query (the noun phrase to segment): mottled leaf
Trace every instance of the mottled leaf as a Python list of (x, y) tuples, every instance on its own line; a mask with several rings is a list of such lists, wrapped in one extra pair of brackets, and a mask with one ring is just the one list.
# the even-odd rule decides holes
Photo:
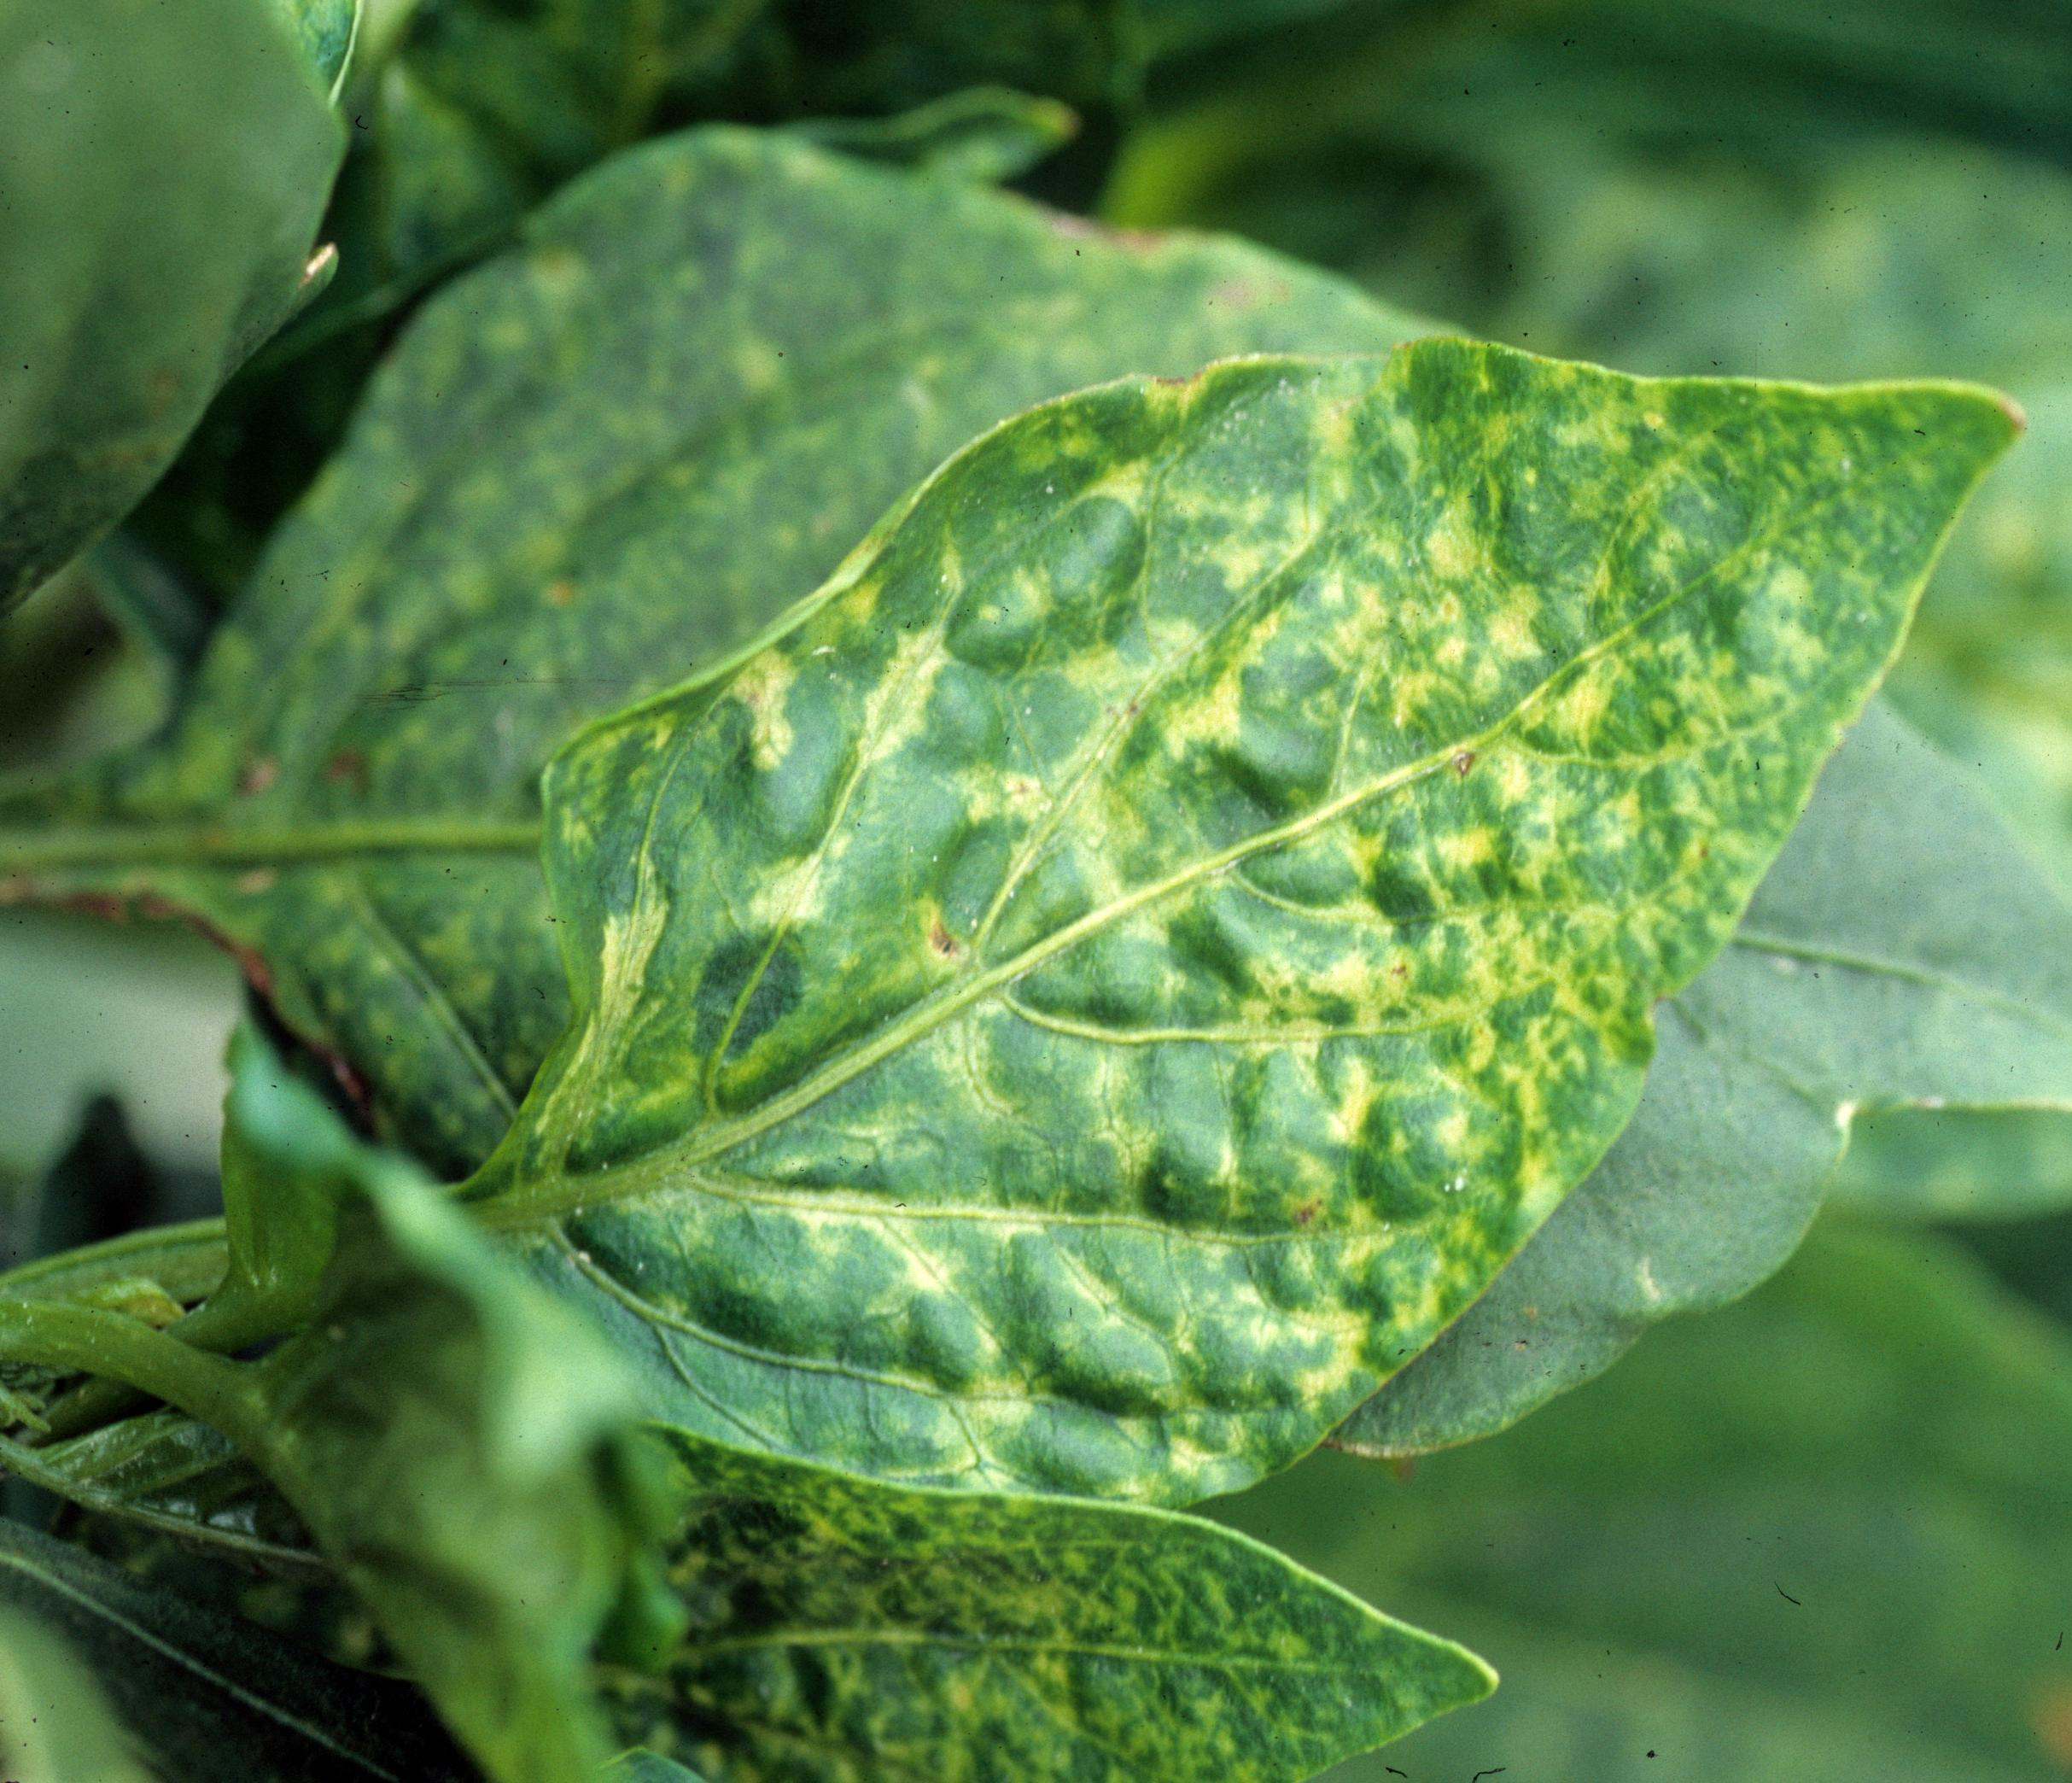
[(1424, 342), (1380, 360), (1246, 360), (1181, 385), (1126, 382), (1037, 409), (985, 436), (928, 482), (759, 649), (585, 733), (549, 770), (547, 869), (579, 1013), (475, 1192), (493, 1221), (532, 1230), (538, 1262), (645, 1359), (651, 1406), (697, 1430), (892, 1475), (1180, 1499), (1235, 1486), (1294, 1459), (1460, 1312), (1596, 1160), (1633, 1109), (1650, 1043), (1649, 1010), (1715, 950), (1896, 643), (1939, 534), (2012, 427), (1990, 398), (1952, 386), (1807, 388), (1639, 381), (1457, 342)]
[[(11, 1523), (0, 1523), (0, 1757), (4, 1774), (22, 1783), (127, 1783), (149, 1777), (187, 1783), (460, 1783), (472, 1774), (414, 1690), (400, 1683), (330, 1664), (256, 1627), (145, 1587), (120, 1569)], [(110, 1717), (93, 1746), (89, 1702), (104, 1698)], [(133, 1753), (130, 1769), (116, 1768), (118, 1751)]]
[(620, 1684), (615, 1712), (625, 1736), (680, 1757), (714, 1783), (781, 1778), (828, 1783), (975, 1783), (988, 1778), (1080, 1783), (1260, 1783), (1302, 1778), (1489, 1692), (1494, 1676), (1466, 1651), (1381, 1616), (1251, 1542), (1194, 1517), (1090, 1503), (896, 1488), (669, 1433), (685, 1511), (673, 1572), (692, 1618), (684, 1645), (665, 1674)]
[[(1933, 1777), (1939, 1783), (2054, 1783), (2072, 1757), (2072, 1645), (2061, 1645), (2072, 1553), (2063, 1458), (2072, 1440), (2072, 1347), (1941, 1240), (1818, 1231), (1776, 1280), (1736, 1308), (1663, 1327), (1606, 1377), (1495, 1440), (1420, 1461), (1407, 1483), (1340, 1457), (1322, 1457), (1227, 1508), (1235, 1523), (1356, 1590), (1386, 1588), (1392, 1606), (1465, 1634), (1500, 1665), (1506, 1682), (1491, 1702), (1414, 1735), (1383, 1757), (1414, 1780), (1448, 1780), (1507, 1766), (1503, 1783), (1772, 1783), (1783, 1778), (1850, 1783)], [(1343, 1783), (1384, 1783), (1389, 1773), (1374, 1760), (1343, 1772)]]
[(0, 209), (0, 611), (38, 586), (134, 505), (172, 459), (218, 385), (301, 297), (315, 268), (309, 252), (342, 142), (322, 88), (280, 15), (250, 0), (185, 0), (179, 7), (121, 5), (114, 0), (23, 0), (0, 15), (0, 161), (7, 169), (7, 201)]
[(487, 1155), (568, 1012), (538, 870), (538, 774), (568, 732), (732, 647), (822, 578), (894, 499), (972, 436), (1028, 404), (1126, 372), (1183, 373), (1238, 351), (1381, 349), (1419, 325), (1281, 260), (1227, 242), (1124, 240), (948, 178), (875, 171), (783, 138), (707, 131), (619, 157), (538, 218), (525, 245), (429, 305), (373, 390), (348, 448), (288, 527), (213, 647), (169, 739), (44, 794), (0, 802), (0, 898), (102, 893), (186, 910), (236, 948), (292, 1025), (358, 1073), (399, 1133), (436, 1166), (465, 1169)]
[[(1766, 876), (1727, 950), (1658, 1015), (1658, 1049), (1637, 1114), (1599, 1166), (1461, 1320), (1349, 1419), (1334, 1440), (1363, 1453), (1400, 1454), (1450, 1445), (1501, 1429), (1555, 1394), (1597, 1374), (1660, 1318), (1723, 1306), (1775, 1271), (1800, 1242), (1859, 1114), (1911, 1105), (2044, 1105), (2072, 1111), (2072, 913), (1968, 786), (1890, 713), (1874, 704), (1824, 772), (1806, 818)], [(1999, 1190), (2005, 1212), (2034, 1206), (2033, 1178), (2022, 1172)], [(1969, 1211), (1993, 1212), (1996, 1189), (1976, 1184)], [(1879, 1203), (1878, 1181), (1867, 1177), (1852, 1198)]]

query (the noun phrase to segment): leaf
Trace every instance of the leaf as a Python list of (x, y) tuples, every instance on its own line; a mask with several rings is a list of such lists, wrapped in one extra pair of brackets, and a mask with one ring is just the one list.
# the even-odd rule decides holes
[[(1487, 1435), (1606, 1368), (1659, 1319), (1725, 1306), (1774, 1271), (1798, 1245), (1860, 1114), (1908, 1106), (2044, 1104), (2072, 1111), (2072, 914), (1965, 782), (1890, 713), (1874, 704), (1824, 774), (1807, 815), (1764, 880), (1727, 950), (1669, 1004), (1658, 1022), (1659, 1049), (1636, 1115), (1601, 1164), (1460, 1321), (1350, 1418), (1334, 1440), (1363, 1454), (1411, 1454)], [(2027, 1210), (2030, 1192), (2019, 1175), (1999, 1190), (1982, 1185), (1970, 1212)], [(1883, 1206), (1874, 1180), (1854, 1198)]]
[(67, 1647), (32, 1619), (0, 1609), (0, 1763), (12, 1783), (67, 1783), (91, 1775), (105, 1783), (153, 1783), (136, 1757), (136, 1742), (116, 1720), (91, 1676), (80, 1667)]
[[(120, 1569), (11, 1523), (0, 1523), (0, 1750), (9, 1778), (29, 1783), (122, 1783), (158, 1774), (187, 1783), (285, 1778), (305, 1783), (458, 1783), (471, 1774), (414, 1691), (399, 1683), (329, 1664), (254, 1626), (143, 1587)], [(79, 1740), (47, 1748), (40, 1768), (15, 1743), (25, 1705), (32, 1718), (31, 1740)], [(102, 1729), (87, 1719), (97, 1698), (106, 1705)], [(116, 1751), (134, 1751), (128, 1768), (117, 1769)]]
[(1076, 114), (1060, 103), (995, 87), (979, 87), (956, 92), (890, 118), (808, 119), (791, 126), (793, 133), (821, 147), (868, 159), (950, 173), (978, 183), (1000, 183), (1016, 178), (1071, 140), (1078, 127)]
[(271, 0), (290, 27), (306, 59), (335, 99), (344, 80), (359, 20), (360, 0)]
[[(2057, 1647), (2072, 1569), (2063, 1464), (2072, 1434), (2072, 1355), (2063, 1336), (1993, 1289), (1954, 1248), (1923, 1233), (1888, 1238), (1827, 1227), (1748, 1301), (1707, 1318), (1666, 1324), (1607, 1377), (1496, 1440), (1421, 1461), (1406, 1485), (1327, 1456), (1229, 1507), (1234, 1522), (1357, 1591), (1386, 1582), (1392, 1604), (1465, 1632), (1504, 1669), (1506, 1686), (1491, 1702), (1415, 1735), (1386, 1757), (1414, 1779), (1450, 1778), (1508, 1764), (1507, 1783), (1767, 1783), (1787, 1777), (1857, 1783), (1914, 1776), (1965, 1783), (2046, 1783), (2062, 1774), (2072, 1651)], [(1379, 1763), (1345, 1772), (1343, 1783), (1383, 1783)]]
[[(394, 1160), (359, 1146), (341, 1242), (311, 1328), (239, 1374), (225, 1424), (278, 1484), (493, 1777), (560, 1782), (592, 1774), (603, 1756), (586, 1662), (609, 1610), (616, 1651), (654, 1657), (684, 1639), (662, 1676), (610, 1669), (613, 1716), (624, 1739), (686, 1759), (717, 1780), (773, 1774), (808, 1751), (823, 1777), (967, 1776), (982, 1754), (1007, 1752), (1018, 1777), (1297, 1777), (1486, 1692), (1492, 1680), (1469, 1654), (1378, 1615), (1210, 1523), (1101, 1504), (899, 1489), (662, 1430), (655, 1453), (619, 1452), (627, 1408), (616, 1361), (563, 1306), (514, 1273), (451, 1206)], [(269, 1088), (266, 1055), (248, 1039), (239, 1045), (230, 1127), (252, 1162), (271, 1165), (257, 1224), (300, 1224), (306, 1174), (330, 1181), (351, 1142), (311, 1103)], [(96, 1444), (161, 1468), (184, 1422), (163, 1412), (40, 1454), (55, 1464)], [(675, 1527), (667, 1586), (633, 1552), (667, 1513)], [(211, 1461), (213, 1435), (189, 1423), (197, 1478), (236, 1476)]]
[(1384, 1617), (1250, 1541), (1195, 1518), (1086, 1502), (896, 1488), (669, 1432), (686, 1520), (673, 1548), (675, 1585), (692, 1611), (686, 1640), (665, 1675), (622, 1684), (616, 1710), (622, 1734), (680, 1758), (715, 1783), (782, 1776), (860, 1783), (1007, 1777), (1110, 1783), (1153, 1777), (1208, 1783), (1302, 1778), (1490, 1692), (1495, 1678), (1463, 1649)]
[(349, 447), (287, 528), (213, 647), (167, 741), (0, 809), (0, 897), (105, 895), (184, 910), (238, 950), (292, 1025), (367, 1082), (394, 1130), (436, 1167), (465, 1170), (488, 1154), (569, 1012), (537, 862), (538, 774), (570, 729), (725, 653), (825, 576), (890, 501), (972, 435), (1032, 402), (1129, 371), (1182, 373), (1241, 350), (1383, 348), (1421, 326), (1275, 258), (1227, 242), (1123, 240), (949, 179), (877, 172), (779, 137), (706, 131), (622, 156), (542, 213), (525, 245), (429, 304), (374, 388)]
[(1176, 1500), (1231, 1488), (1294, 1459), (1462, 1311), (1601, 1155), (1638, 1096), (1655, 998), (1680, 987), (1718, 946), (1897, 640), (1938, 534), (2011, 425), (1990, 399), (1951, 387), (1806, 388), (1638, 381), (1460, 342), (1421, 342), (1378, 360), (1240, 361), (1182, 386), (1126, 382), (1031, 411), (952, 459), (757, 650), (581, 734), (549, 769), (547, 867), (578, 1016), (473, 1192), (489, 1220), (529, 1232), (537, 1262), (645, 1359), (651, 1410), (704, 1433), (894, 1476)]
[(29, 0), (0, 17), (0, 160), (9, 170), (0, 225), (0, 612), (33, 589), (133, 506), (171, 459), (220, 382), (288, 314), (317, 269), (309, 251), (342, 143), (337, 125), (280, 19), (248, 0), (191, 0), (178, 8), (122, 6), (108, 0)]
[(609, 1774), (614, 1783), (703, 1783), (696, 1774), (671, 1760), (646, 1751), (639, 1751), (624, 1755), (616, 1763)]
[[(271, 1477), (464, 1743), (497, 1783), (561, 1783), (596, 1774), (608, 1756), (587, 1685), (591, 1650), (608, 1617), (639, 1587), (656, 1508), (644, 1495), (643, 1458), (631, 1447), (633, 1398), (616, 1358), (581, 1321), (498, 1258), (440, 1193), (402, 1160), (357, 1146), (312, 1105), (301, 1115), (239, 1137), (271, 1166), (256, 1225), (296, 1219), (296, 1202), (275, 1201), (284, 1185), (307, 1193), (344, 1178), (339, 1238), (306, 1329), (270, 1353), (245, 1387), (254, 1409), (228, 1432)], [(266, 1066), (248, 1049), (245, 1080)]]

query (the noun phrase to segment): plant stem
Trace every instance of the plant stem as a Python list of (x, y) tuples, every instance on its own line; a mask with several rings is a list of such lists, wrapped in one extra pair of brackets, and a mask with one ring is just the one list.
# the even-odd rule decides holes
[(110, 1379), (145, 1392), (210, 1424), (252, 1454), (262, 1452), (265, 1433), (262, 1406), (239, 1364), (207, 1353), (127, 1315), (101, 1308), (16, 1300), (0, 1301), (0, 1357)]

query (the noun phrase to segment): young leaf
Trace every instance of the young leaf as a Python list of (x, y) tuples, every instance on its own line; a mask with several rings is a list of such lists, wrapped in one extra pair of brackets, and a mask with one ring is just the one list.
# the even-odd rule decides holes
[(546, 862), (578, 1014), (475, 1192), (487, 1219), (532, 1231), (540, 1263), (646, 1358), (651, 1406), (703, 1432), (896, 1476), (1182, 1500), (1252, 1480), (1299, 1455), (1470, 1302), (1597, 1158), (1633, 1108), (1650, 1043), (1649, 1009), (1706, 963), (1797, 815), (1816, 771), (1891, 658), (1939, 537), (2013, 424), (1989, 395), (1951, 386), (1806, 387), (1635, 380), (1462, 342), (1421, 342), (1378, 360), (1240, 361), (1180, 386), (1131, 381), (1038, 408), (982, 438), (925, 485), (758, 649), (582, 734), (549, 769)]
[(673, 1546), (674, 1584), (692, 1611), (688, 1635), (666, 1674), (620, 1681), (615, 1710), (624, 1735), (680, 1757), (716, 1783), (784, 1775), (860, 1783), (896, 1778), (1121, 1783), (1146, 1776), (1207, 1783), (1304, 1778), (1489, 1692), (1494, 1675), (1463, 1649), (1385, 1617), (1252, 1543), (1196, 1518), (1106, 1505), (892, 1488), (669, 1432), (686, 1523)]
[[(1323, 1457), (1228, 1508), (1233, 1522), (1358, 1591), (1386, 1586), (1392, 1604), (1468, 1634), (1506, 1673), (1492, 1702), (1414, 1735), (1386, 1757), (1415, 1779), (1455, 1778), (1505, 1763), (1522, 1782), (1769, 1783), (1771, 1779), (2046, 1783), (2071, 1756), (2072, 1640), (2058, 1647), (2072, 1561), (2063, 1460), (2072, 1441), (2072, 1346), (1932, 1234), (1884, 1236), (1824, 1229), (1776, 1278), (1737, 1307), (1665, 1326), (1608, 1377), (1495, 1440), (1422, 1460), (1406, 1485), (1341, 1457)], [(1386, 1783), (1375, 1763), (1347, 1773), (1345, 1783)]]
[(621, 155), (535, 218), (524, 245), (429, 303), (374, 387), (348, 447), (282, 535), (212, 649), (166, 742), (0, 810), (0, 899), (102, 893), (182, 909), (234, 947), (292, 1026), (365, 1080), (394, 1128), (435, 1166), (464, 1172), (491, 1150), (569, 1012), (538, 868), (538, 775), (570, 730), (725, 653), (823, 578), (891, 501), (976, 433), (1031, 403), (1128, 372), (1182, 373), (1237, 352), (1381, 350), (1421, 325), (1286, 261), (1230, 242), (1120, 238), (960, 182), (870, 169), (779, 136), (707, 130)]
[[(2072, 914), (1987, 806), (1906, 724), (1875, 703), (1824, 771), (1806, 818), (1769, 871), (1727, 950), (1658, 1016), (1659, 1048), (1637, 1114), (1601, 1164), (1461, 1320), (1349, 1419), (1334, 1441), (1363, 1454), (1408, 1454), (1483, 1436), (1602, 1371), (1660, 1318), (1724, 1306), (1773, 1272), (1799, 1243), (1860, 1114), (1911, 1105), (2072, 1107)], [(2034, 1205), (2024, 1177), (2006, 1184), (2013, 1212)], [(1973, 1197), (1973, 1213), (1993, 1210), (1990, 1189)]]
[(0, 612), (26, 594), (131, 507), (169, 462), (221, 381), (283, 319), (317, 274), (309, 251), (342, 145), (340, 128), (283, 16), (252, 0), (183, 0), (179, 6), (123, 6), (112, 0), (25, 0), (0, 14), (0, 163), (7, 168), (7, 202), (0, 209)]
[[(145, 1587), (120, 1569), (13, 1523), (0, 1522), (0, 1774), (25, 1783), (117, 1783), (156, 1776), (184, 1783), (246, 1783), (289, 1777), (299, 1783), (462, 1783), (472, 1774), (416, 1692), (400, 1683), (330, 1664), (255, 1626)], [(92, 1747), (94, 1698), (106, 1699), (101, 1748)], [(119, 1768), (118, 1751), (131, 1753), (129, 1769)]]

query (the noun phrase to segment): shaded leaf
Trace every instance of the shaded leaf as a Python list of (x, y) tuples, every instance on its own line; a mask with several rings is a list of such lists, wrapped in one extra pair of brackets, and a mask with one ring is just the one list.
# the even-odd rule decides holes
[(95, 1680), (77, 1661), (66, 1645), (32, 1618), (0, 1608), (0, 1765), (12, 1783), (74, 1783), (90, 1776), (102, 1783), (154, 1783), (138, 1759), (139, 1741), (118, 1722)]
[(309, 252), (342, 142), (313, 70), (300, 56), (283, 18), (248, 0), (192, 0), (178, 8), (123, 6), (109, 0), (28, 0), (0, 17), (0, 159), (8, 167), (8, 199), (0, 220), (0, 611), (34, 588), (132, 506), (170, 461), (219, 384), (298, 301), (313, 270)]
[[(121, 1570), (11, 1523), (0, 1523), (0, 1748), (8, 1776), (30, 1783), (115, 1783), (159, 1776), (194, 1783), (292, 1778), (298, 1783), (459, 1783), (471, 1774), (415, 1691), (400, 1683), (329, 1664), (256, 1627), (144, 1587)], [(97, 1696), (111, 1706), (104, 1748), (92, 1748), (90, 1704)], [(61, 1742), (46, 1749), (44, 1768), (23, 1760), (38, 1739)], [(28, 1745), (16, 1745), (25, 1704), (34, 1719)], [(114, 1769), (118, 1748), (135, 1753), (131, 1769)]]
[(1089, 1503), (890, 1488), (670, 1433), (685, 1521), (673, 1549), (674, 1581), (692, 1615), (684, 1646), (663, 1675), (621, 1685), (615, 1711), (625, 1735), (680, 1757), (715, 1783), (782, 1776), (843, 1783), (911, 1778), (954, 1783), (994, 1776), (1110, 1783), (1153, 1776), (1211, 1783), (1301, 1778), (1489, 1692), (1494, 1677), (1464, 1650), (1383, 1616), (1252, 1543), (1193, 1517)]
[[(1911, 1104), (2072, 1106), (2072, 914), (1975, 793), (1899, 720), (1874, 704), (1824, 772), (1806, 818), (1764, 880), (1729, 948), (1658, 1017), (1659, 1048), (1637, 1114), (1603, 1160), (1461, 1321), (1350, 1418), (1334, 1440), (1363, 1453), (1406, 1454), (1485, 1435), (1605, 1368), (1658, 1319), (1725, 1305), (1777, 1270), (1800, 1241), (1859, 1114)], [(1999, 1189), (1977, 1184), (1970, 1212), (2027, 1211), (2033, 1192), (2019, 1175)], [(1852, 1198), (1884, 1206), (1878, 1180), (1866, 1177)]]
[(1938, 535), (2011, 425), (1993, 400), (1950, 386), (1807, 388), (1638, 381), (1458, 342), (1423, 342), (1380, 360), (1238, 362), (1182, 386), (1127, 382), (1035, 410), (985, 436), (925, 485), (757, 650), (583, 734), (549, 769), (547, 868), (579, 1014), (474, 1193), (493, 1222), (531, 1229), (539, 1263), (645, 1359), (651, 1409), (699, 1431), (891, 1475), (1176, 1499), (1231, 1488), (1298, 1456), (1476, 1297), (1631, 1114), (1650, 1042), (1649, 1008), (1703, 966), (1797, 815), (1818, 768), (1894, 651)]
[(975, 181), (995, 183), (1014, 178), (1071, 138), (1078, 126), (1075, 114), (1063, 104), (999, 88), (968, 89), (890, 118), (806, 120), (791, 127), (796, 134), (822, 147), (867, 159), (945, 172)]
[(709, 131), (622, 156), (541, 214), (523, 248), (429, 305), (374, 389), (350, 446), (284, 533), (213, 646), (169, 740), (42, 794), (0, 804), (0, 897), (100, 892), (176, 904), (240, 949), (292, 1026), (359, 1073), (397, 1131), (436, 1166), (464, 1169), (487, 1155), (567, 1015), (566, 993), (538, 871), (538, 774), (569, 729), (724, 653), (823, 577), (890, 501), (971, 436), (1030, 403), (1128, 371), (1181, 373), (1245, 350), (1382, 348), (1420, 328), (1330, 282), (1233, 243), (1118, 241), (1021, 202), (948, 180), (872, 170), (780, 138)]
[[(2062, 1774), (2072, 1650), (2058, 1648), (2072, 1557), (2063, 1456), (2072, 1438), (2072, 1355), (2065, 1342), (1933, 1236), (1875, 1237), (1818, 1231), (1780, 1276), (1736, 1308), (1663, 1327), (1607, 1377), (1495, 1440), (1421, 1461), (1407, 1485), (1325, 1456), (1228, 1507), (1233, 1520), (1356, 1590), (1386, 1586), (1392, 1604), (1467, 1634), (1505, 1673), (1493, 1701), (1416, 1734), (1385, 1756), (1415, 1780), (1507, 1765), (1506, 1783), (1765, 1783), (1789, 1776), (1870, 1783), (1900, 1775), (1970, 1783), (2050, 1783)], [(1383, 1783), (1374, 1762), (1343, 1772), (1344, 1783)]]

